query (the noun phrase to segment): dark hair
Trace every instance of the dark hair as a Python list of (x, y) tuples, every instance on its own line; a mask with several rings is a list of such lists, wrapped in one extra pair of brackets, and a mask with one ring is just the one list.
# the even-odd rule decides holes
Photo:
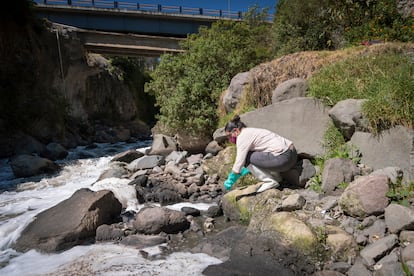
[(232, 132), (234, 128), (241, 129), (247, 126), (242, 122), (241, 123), (240, 118), (238, 115), (234, 115), (236, 116), (230, 121), (226, 124), (224, 130), (227, 132)]

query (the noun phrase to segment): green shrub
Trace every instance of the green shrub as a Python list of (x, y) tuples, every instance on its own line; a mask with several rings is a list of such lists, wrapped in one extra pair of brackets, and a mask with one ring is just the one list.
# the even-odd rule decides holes
[(184, 129), (195, 134), (211, 134), (217, 125), (218, 120), (217, 111), (220, 94), (228, 85), (233, 76), (248, 69), (270, 57), (271, 44), (267, 36), (269, 32), (270, 25), (261, 21), (261, 15), (253, 14), (245, 21), (238, 22), (230, 21), (216, 21), (210, 29), (201, 27), (198, 34), (190, 35), (181, 45), (186, 52), (175, 56), (169, 55), (163, 55), (160, 64), (151, 75), (153, 80), (145, 86), (147, 91), (156, 97), (156, 105), (160, 107), (159, 121), (168, 128), (174, 131)]

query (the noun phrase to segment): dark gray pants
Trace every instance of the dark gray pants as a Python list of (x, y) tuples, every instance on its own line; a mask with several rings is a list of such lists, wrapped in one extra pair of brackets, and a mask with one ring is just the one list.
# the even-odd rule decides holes
[(280, 155), (276, 156), (268, 152), (249, 152), (246, 159), (246, 166), (252, 164), (258, 167), (266, 170), (270, 172), (279, 172), (283, 179), (290, 185), (299, 186), (299, 173), (296, 168), (297, 158), (297, 152), (295, 148), (288, 150)]

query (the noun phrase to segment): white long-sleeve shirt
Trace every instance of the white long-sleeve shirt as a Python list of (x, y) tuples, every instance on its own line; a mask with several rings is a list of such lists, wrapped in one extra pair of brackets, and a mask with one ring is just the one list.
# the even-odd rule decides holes
[(248, 152), (251, 151), (266, 152), (270, 152), (276, 156), (281, 154), (288, 150), (291, 144), (293, 142), (277, 134), (266, 129), (247, 127), (246, 128), (242, 128), (241, 132), (238, 136), (236, 141), (237, 151), (236, 159), (232, 169), (236, 173), (240, 173), (242, 167), (244, 166)]

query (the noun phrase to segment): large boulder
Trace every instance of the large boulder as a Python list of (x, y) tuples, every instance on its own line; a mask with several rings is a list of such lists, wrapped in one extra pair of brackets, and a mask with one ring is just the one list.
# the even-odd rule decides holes
[(226, 111), (229, 112), (233, 111), (236, 107), (243, 95), (245, 85), (248, 83), (250, 74), (249, 72), (242, 72), (244, 73), (239, 73), (233, 77), (228, 88), (225, 92), (224, 96), (223, 97), (223, 104)]
[(331, 158), (326, 161), (322, 174), (322, 188), (321, 186), (323, 192), (328, 193), (333, 192), (338, 185), (342, 183), (349, 183), (354, 180), (354, 177), (359, 174), (359, 170), (355, 163), (352, 160), (344, 158)]
[(272, 95), (272, 103), (275, 103), (289, 99), (297, 97), (305, 97), (308, 91), (308, 84), (306, 80), (299, 78), (294, 78), (281, 83), (276, 88), (273, 92)]
[(366, 129), (366, 123), (363, 118), (361, 110), (362, 104), (367, 100), (359, 99), (349, 99), (338, 102), (329, 112), (329, 116), (332, 118), (335, 125), (341, 132), (348, 141), (352, 136), (356, 130), (362, 130)]
[(30, 155), (26, 154), (22, 154), (16, 156), (12, 158), (10, 164), (13, 172), (16, 177), (27, 177), (36, 175), (44, 173), (53, 173), (59, 171), (59, 166), (52, 161), (48, 159)]
[(166, 156), (172, 152), (177, 150), (177, 144), (176, 140), (172, 137), (161, 134), (155, 134), (153, 137), (153, 141), (149, 155), (159, 155)]
[(388, 182), (388, 178), (384, 175), (374, 175), (370, 176), (362, 176), (353, 181), (345, 190), (341, 196), (338, 203), (341, 208), (349, 215), (355, 217), (366, 217), (370, 215), (377, 215), (383, 213), (388, 204), (388, 199), (386, 195), (389, 189)]
[(204, 153), (204, 150), (211, 140), (211, 139), (210, 135), (205, 135), (201, 134), (195, 135), (192, 134), (186, 130), (183, 130), (176, 134), (179, 149), (186, 151), (190, 153)]
[(296, 98), (273, 104), (241, 115), (241, 119), (247, 126), (254, 127), (265, 128), (275, 132), (291, 140), (295, 145), (299, 154), (311, 157), (319, 156), (324, 154), (324, 150), (321, 143), (323, 140), (324, 134), (331, 120), (328, 114), (328, 109), (319, 100), (308, 97)]
[(362, 155), (361, 162), (362, 163), (374, 169), (381, 169), (387, 167), (397, 167), (401, 168), (404, 174), (403, 178), (406, 183), (414, 180), (414, 130), (402, 126), (398, 126), (383, 132), (378, 136), (363, 132), (355, 132), (350, 141), (350, 143), (356, 146)]
[(139, 233), (148, 234), (158, 234), (162, 232), (169, 234), (174, 234), (185, 230), (189, 228), (190, 224), (186, 218), (184, 213), (182, 212), (160, 207), (155, 207), (151, 208), (145, 208), (141, 210), (137, 214), (135, 218), (134, 225), (136, 229)]
[(66, 158), (68, 154), (68, 152), (61, 144), (52, 142), (53, 143), (49, 143), (46, 147), (46, 151), (43, 153), (43, 157), (54, 161), (56, 160), (60, 160)]
[(23, 231), (21, 235), (12, 247), (18, 251), (26, 251), (31, 249), (35, 249), (46, 252), (54, 252), (64, 250), (76, 245), (81, 244), (89, 239), (94, 238), (97, 227), (103, 224), (111, 224), (120, 215), (121, 209), (121, 205), (112, 192), (106, 190), (102, 191), (94, 192), (88, 189), (82, 189), (75, 192), (72, 196), (53, 207), (42, 212), (36, 216), (35, 220), (28, 225)]

